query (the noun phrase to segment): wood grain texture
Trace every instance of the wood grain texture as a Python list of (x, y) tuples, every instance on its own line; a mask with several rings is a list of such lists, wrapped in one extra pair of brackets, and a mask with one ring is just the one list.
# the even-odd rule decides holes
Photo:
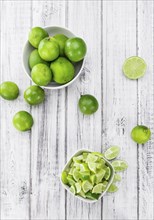
[[(85, 220), (90, 219), (99, 220), (154, 220), (154, 193), (153, 189), (154, 181), (154, 75), (154, 1), (119, 1), (115, 0), (109, 1), (79, 1), (75, 0), (57, 1), (18, 1), (1, 1), (1, 78), (1, 82), (7, 80), (15, 81), (20, 86), (20, 95), (18, 99), (12, 102), (0, 99), (0, 115), (1, 121), (0, 125), (1, 163), (1, 219), (47, 220), (80, 219)], [(29, 29), (33, 26), (50, 26), (50, 25), (67, 27), (78, 36), (83, 37), (87, 43), (88, 51), (85, 66), (79, 79), (68, 88), (57, 91), (46, 91), (46, 99), (44, 103), (38, 106), (30, 107), (23, 100), (23, 92), (31, 83), (23, 72), (21, 63), (22, 49), (24, 42), (27, 38)], [(82, 202), (66, 192), (62, 187), (59, 180), (60, 173), (66, 161), (80, 148), (87, 148), (97, 151), (104, 151), (109, 145), (119, 145), (121, 149), (121, 154), (119, 158), (124, 159), (128, 162), (129, 168), (125, 173), (121, 173), (122, 179), (118, 192), (114, 194), (106, 194), (102, 200), (97, 203), (90, 205)], [(146, 75), (137, 81), (128, 80), (122, 73), (122, 65), (126, 57), (138, 55), (144, 58), (148, 66)], [(35, 123), (31, 132), (20, 133), (14, 129), (11, 122), (14, 114), (21, 109), (29, 111), (33, 115)], [(99, 100), (99, 110), (93, 116), (83, 116), (77, 106), (80, 95), (87, 93), (94, 95)], [(152, 138), (147, 144), (139, 146), (132, 141), (130, 137), (131, 130), (137, 123), (149, 126), (152, 132)]]

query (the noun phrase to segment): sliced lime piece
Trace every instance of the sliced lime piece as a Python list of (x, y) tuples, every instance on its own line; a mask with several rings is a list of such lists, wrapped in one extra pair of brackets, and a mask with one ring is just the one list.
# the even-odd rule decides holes
[(83, 171), (81, 172), (80, 173), (80, 179), (83, 180), (89, 180), (90, 176), (90, 171)]
[(88, 166), (90, 170), (94, 173), (96, 173), (97, 167), (97, 163), (93, 162), (88, 162)]
[(93, 187), (93, 185), (87, 180), (86, 180), (82, 182), (82, 188), (85, 193), (92, 189)]
[(107, 180), (110, 178), (111, 173), (111, 169), (108, 167), (107, 166), (106, 171), (104, 178)]
[(75, 183), (76, 192), (79, 193), (81, 190), (81, 185), (78, 181), (78, 183)]
[(103, 184), (102, 187), (102, 191), (105, 191), (108, 185), (108, 182), (107, 181), (103, 181), (102, 184)]
[(67, 177), (68, 183), (70, 186), (74, 185), (75, 183), (75, 181), (71, 175), (68, 175)]
[(74, 169), (73, 172), (73, 177), (75, 181), (78, 181), (80, 177), (80, 174), (78, 170), (76, 169)]
[(81, 163), (80, 166), (80, 171), (90, 171), (88, 167), (87, 163)]
[(102, 180), (106, 172), (103, 168), (102, 170), (101, 170), (97, 173), (96, 174), (96, 184), (100, 183)]
[(87, 163), (89, 162), (93, 163), (91, 162), (96, 162), (98, 160), (98, 156), (95, 155), (91, 153), (89, 153), (87, 157), (86, 163), (87, 161)]
[(80, 156), (73, 157), (73, 161), (76, 162), (81, 162), (83, 158), (83, 156), (82, 155), (78, 155)]
[(73, 184), (70, 188), (70, 191), (75, 195), (76, 194), (76, 190), (74, 185)]
[(122, 181), (121, 180), (121, 176), (119, 174), (115, 174), (114, 176), (113, 183), (118, 182)]
[(92, 193), (101, 194), (102, 192), (103, 185), (104, 184), (100, 183), (96, 185), (95, 185), (92, 191)]
[(128, 78), (131, 79), (137, 79), (143, 76), (145, 73), (147, 66), (144, 60), (141, 58), (137, 56), (133, 56), (128, 58), (127, 58), (124, 63), (122, 68), (123, 70), (124, 75)]
[(83, 153), (83, 161), (85, 162), (87, 158), (88, 154), (89, 153)]
[(97, 162), (97, 168), (99, 169), (103, 169), (105, 165), (105, 160), (101, 158), (99, 158)]
[(94, 186), (94, 185), (96, 182), (96, 175), (94, 174), (90, 176), (90, 180), (93, 186)]
[(74, 165), (74, 162), (72, 162), (70, 166), (71, 167), (75, 166)]
[(93, 200), (98, 200), (98, 199), (100, 195), (98, 194), (93, 193), (89, 192), (88, 192), (84, 195), (86, 195), (86, 198)]
[(126, 170), (128, 168), (128, 164), (124, 161), (120, 160), (116, 160), (112, 162), (112, 165), (114, 169), (116, 172), (120, 172)]
[(63, 171), (61, 175), (61, 179), (64, 184), (68, 184), (67, 173), (68, 172)]
[(105, 153), (104, 156), (105, 154), (106, 159), (111, 160), (115, 158), (119, 155), (120, 151), (120, 148), (117, 146), (113, 146), (109, 148), (108, 148)]
[(114, 184), (111, 184), (108, 190), (106, 191), (112, 193), (113, 193), (117, 191), (118, 191), (118, 187)]
[(67, 174), (73, 175), (73, 172), (75, 168), (73, 167), (71, 167), (69, 173)]
[(97, 156), (102, 158), (103, 156), (104, 158), (104, 154), (103, 154), (99, 152), (93, 152), (91, 153)]
[(84, 192), (83, 191), (82, 189), (78, 194), (80, 196), (84, 198), (86, 198), (86, 196)]
[(80, 163), (75, 162), (74, 165), (74, 167), (78, 170), (80, 170)]

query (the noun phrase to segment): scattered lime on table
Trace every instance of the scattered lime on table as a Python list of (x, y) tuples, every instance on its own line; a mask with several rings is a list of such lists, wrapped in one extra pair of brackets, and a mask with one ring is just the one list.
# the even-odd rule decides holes
[(137, 56), (132, 56), (125, 60), (125, 61), (122, 68), (123, 70), (124, 75), (128, 78), (131, 79), (137, 79), (141, 77), (145, 74), (146, 68), (147, 66), (144, 60), (141, 58)]
[(52, 73), (50, 68), (45, 64), (38, 64), (36, 65), (32, 68), (31, 75), (33, 82), (40, 86), (45, 86), (49, 84), (51, 82), (52, 78)]
[(54, 40), (58, 43), (60, 50), (60, 56), (64, 56), (65, 55), (64, 52), (65, 43), (68, 39), (68, 37), (63, 34), (57, 34), (55, 35), (54, 35), (52, 39), (54, 38)]
[(116, 173), (114, 176), (113, 182), (120, 182), (121, 180), (121, 176), (120, 175)]
[(35, 85), (33, 85), (29, 87), (25, 90), (24, 94), (24, 98), (28, 104), (32, 105), (36, 105), (41, 103), (43, 102), (45, 98), (45, 94), (44, 90), (40, 87)]
[(119, 155), (120, 151), (120, 148), (117, 146), (113, 146), (109, 148), (108, 148), (105, 153), (104, 155), (106, 159), (111, 160), (115, 158)]
[(120, 172), (126, 170), (128, 167), (128, 165), (125, 161), (121, 160), (116, 160), (112, 162), (112, 165), (114, 169), (116, 172)]
[(36, 49), (32, 51), (29, 57), (29, 65), (31, 69), (37, 64), (42, 63), (43, 63), (49, 66), (49, 63), (48, 63), (41, 58), (39, 54), (37, 49)]
[(117, 191), (118, 191), (118, 187), (114, 184), (111, 184), (107, 191), (108, 192), (113, 193)]
[(32, 114), (27, 113), (29, 112), (24, 111), (20, 111), (16, 113), (13, 118), (13, 124), (16, 129), (20, 131), (25, 131), (30, 130), (33, 124), (33, 119), (31, 115)]
[(53, 77), (54, 81), (58, 83), (59, 84), (64, 84), (70, 81), (74, 78), (75, 70), (73, 64), (67, 59), (63, 57), (59, 57), (58, 59), (51, 63), (50, 67), (53, 73)]
[(143, 144), (147, 142), (150, 138), (151, 136), (151, 132), (149, 128), (145, 126), (141, 125), (137, 125), (139, 126), (134, 127), (131, 132), (131, 136), (134, 141), (139, 144)]
[(17, 85), (13, 82), (9, 81), (7, 81), (3, 82), (0, 86), (0, 96), (4, 99), (9, 100), (13, 100), (17, 98), (19, 94), (19, 89)]
[(29, 33), (28, 39), (30, 43), (33, 47), (38, 48), (39, 44), (41, 40), (48, 36), (48, 34), (43, 28), (39, 27), (35, 27), (31, 29)]
[(80, 61), (85, 57), (87, 49), (86, 44), (83, 39), (77, 37), (71, 38), (66, 41), (65, 46), (65, 50), (64, 48), (65, 54), (68, 58), (70, 61), (74, 62), (78, 62)]
[(83, 114), (90, 115), (94, 113), (98, 110), (99, 105), (97, 100), (94, 96), (87, 94), (86, 95), (82, 95), (79, 100), (78, 105), (80, 109), (80, 110)]

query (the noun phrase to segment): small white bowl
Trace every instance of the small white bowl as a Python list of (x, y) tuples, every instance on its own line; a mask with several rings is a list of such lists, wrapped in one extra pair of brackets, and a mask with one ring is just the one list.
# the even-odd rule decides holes
[[(61, 89), (68, 86), (74, 82), (79, 76), (80, 75), (84, 65), (85, 57), (82, 61), (75, 63), (74, 62), (75, 71), (75, 75), (73, 79), (69, 82), (65, 84), (61, 85), (55, 82), (52, 82), (46, 86), (40, 86), (47, 89)], [(26, 41), (26, 42), (23, 49), (23, 54), (22, 61), (24, 70), (28, 77), (32, 80), (31, 77), (31, 71), (29, 66), (28, 61), (30, 54), (35, 48), (32, 47), (28, 41)], [(62, 27), (53, 26), (49, 27), (51, 26), (47, 27), (42, 27), (48, 32), (49, 36), (54, 36), (56, 34), (63, 34), (67, 36), (68, 38), (75, 37), (75, 36), (72, 32), (67, 29)]]
[[(62, 181), (61, 178), (61, 174), (60, 177), (60, 181), (64, 188), (71, 194), (75, 197), (85, 202), (89, 203), (93, 203), (99, 201), (105, 194), (112, 183), (113, 181), (114, 175), (115, 173), (113, 168), (111, 164), (107, 159), (102, 156), (102, 157), (106, 162), (108, 166), (109, 166), (111, 170), (111, 174), (110, 179), (108, 183), (108, 185), (106, 189), (101, 195), (98, 200), (94, 200), (86, 199), (80, 196), (76, 195), (75, 195), (70, 191), (69, 186), (65, 185)], [(73, 157), (81, 155), (84, 152), (88, 152), (90, 153), (94, 151), (87, 149), (81, 149), (77, 151), (70, 159), (65, 165), (62, 172), (66, 170), (70, 165), (72, 163), (72, 159)]]

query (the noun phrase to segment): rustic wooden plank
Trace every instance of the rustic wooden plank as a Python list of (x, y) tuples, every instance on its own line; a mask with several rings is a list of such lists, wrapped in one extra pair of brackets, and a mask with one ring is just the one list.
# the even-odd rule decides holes
[[(69, 159), (72, 154), (81, 148), (87, 148), (97, 151), (101, 151), (102, 138), (101, 137), (101, 128), (102, 124), (101, 119), (101, 112), (102, 108), (101, 97), (101, 1), (69, 1), (66, 14), (68, 14), (67, 23), (68, 28), (74, 32), (78, 36), (83, 37), (87, 44), (88, 50), (85, 67), (82, 75), (78, 81), (68, 88), (67, 99), (67, 159)], [(69, 194), (67, 194), (67, 219), (101, 219), (101, 200), (97, 203), (90, 205), (80, 201)], [(98, 99), (100, 106), (98, 111), (94, 115), (88, 116), (84, 116), (79, 110), (77, 105), (81, 94), (88, 94), (86, 93), (94, 95)]]
[(139, 219), (146, 219), (150, 220), (154, 219), (154, 212), (153, 208), (154, 202), (154, 191), (153, 187), (154, 181), (154, 150), (153, 146), (154, 142), (154, 99), (154, 34), (153, 30), (154, 22), (154, 1), (139, 1), (138, 4), (138, 55), (144, 58), (147, 64), (147, 71), (146, 75), (142, 78), (138, 80), (138, 123), (143, 124), (150, 127), (152, 134), (151, 141), (150, 141), (144, 145), (138, 145), (138, 161), (139, 165), (138, 176), (139, 177), (138, 181), (139, 185), (138, 184), (139, 191), (138, 200), (139, 204), (138, 205), (138, 209)]
[(103, 4), (103, 79), (103, 113), (103, 142), (105, 146), (110, 145), (119, 145), (121, 148), (121, 153), (120, 158), (124, 159), (129, 163), (129, 168), (126, 172), (122, 173), (122, 182), (117, 193), (105, 195), (103, 202), (103, 219), (137, 219), (137, 147), (130, 137), (130, 132), (137, 122), (137, 81), (132, 81), (124, 77), (122, 73), (122, 65), (125, 59), (136, 54), (136, 1), (104, 1)]
[[(32, 113), (35, 119), (35, 124), (32, 133), (32, 145), (31, 143), (32, 153), (31, 160), (32, 164), (31, 177), (32, 184), (31, 207), (31, 219), (63, 219), (65, 215), (65, 192), (62, 187), (59, 180), (59, 175), (64, 165), (65, 161), (65, 90), (54, 91), (46, 90), (46, 101), (42, 104), (35, 108), (32, 108)], [(32, 6), (33, 16), (32, 22), (32, 26), (57, 26), (55, 25), (64, 26), (65, 24), (65, 2), (57, 1), (34, 1)]]
[(22, 53), (22, 49), (27, 31), (30, 25), (31, 13), (30, 14), (31, 3), (30, 1), (16, 2), (3, 1), (1, 4), (1, 82), (9, 80), (17, 83), (20, 89), (20, 95), (18, 99), (14, 101), (10, 101), (0, 100), (1, 120), (1, 127), (0, 131), (1, 139), (1, 208), (1, 218), (6, 220), (7, 219), (29, 219), (29, 189), (30, 155), (30, 132), (21, 133), (14, 128), (12, 124), (12, 118), (14, 114), (18, 111), (23, 109), (29, 111), (30, 109), (28, 105), (23, 101), (23, 92), (29, 84), (29, 80), (23, 71), (21, 61)]

